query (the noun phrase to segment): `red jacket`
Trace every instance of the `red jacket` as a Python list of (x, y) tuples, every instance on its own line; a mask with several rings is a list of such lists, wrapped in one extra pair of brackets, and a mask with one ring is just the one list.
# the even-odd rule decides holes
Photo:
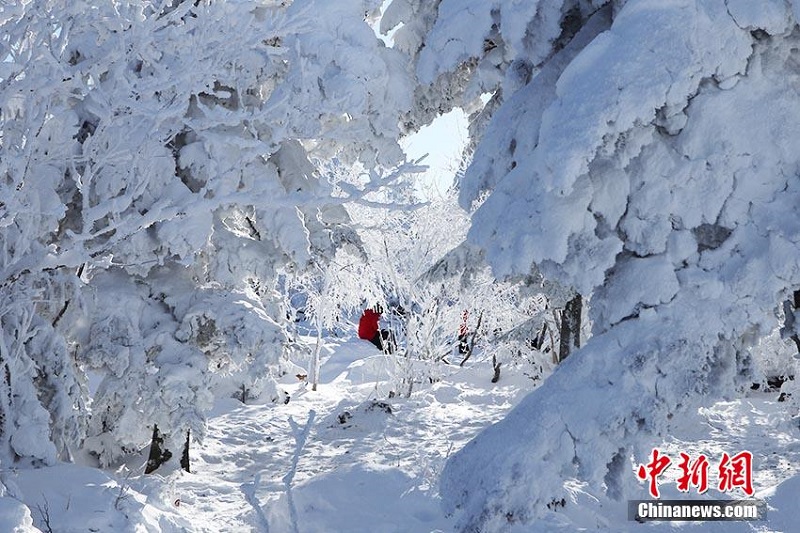
[(359, 322), (358, 333), (359, 338), (367, 340), (371, 340), (378, 333), (379, 327), (379, 322), (380, 314), (371, 309), (366, 309), (361, 317)]

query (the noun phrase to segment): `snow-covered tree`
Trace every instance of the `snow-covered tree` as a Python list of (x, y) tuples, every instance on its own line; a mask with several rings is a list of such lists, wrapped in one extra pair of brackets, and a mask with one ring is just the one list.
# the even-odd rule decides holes
[(326, 258), (293, 279), (290, 288), (303, 296), (303, 317), (312, 324), (317, 338), (310, 357), (307, 380), (316, 392), (319, 379), (321, 350), (323, 343), (323, 337), (339, 326), (342, 319), (361, 309), (365, 299), (371, 292), (374, 296), (379, 292), (377, 287), (369, 287), (372, 276), (366, 257), (356, 241), (352, 246), (347, 246), (340, 249), (331, 257)]
[(560, 338), (560, 326), (563, 322), (561, 310), (569, 296), (569, 292), (537, 275), (532, 274), (499, 280), (493, 276), (480, 248), (468, 242), (462, 242), (430, 267), (422, 278), (426, 283), (445, 288), (462, 310), (459, 328), (467, 333), (466, 344), (459, 347), (461, 367), (471, 358), (474, 347), (479, 346), (483, 357), (492, 359), (494, 368), (494, 383), (500, 378), (500, 366), (522, 367), (522, 371), (536, 380), (549, 373), (553, 364), (559, 361), (556, 346)]
[[(494, 279), (478, 248), (463, 243), (468, 226), (468, 215), (456, 204), (456, 190), (451, 190), (444, 195), (432, 197), (426, 204), (404, 211), (355, 206), (350, 208), (362, 239), (368, 262), (362, 293), (368, 306), (378, 302), (386, 309), (385, 322), (392, 329), (400, 347), (391, 356), (394, 393), (408, 396), (419, 386), (441, 378), (450, 363), (455, 369), (467, 353), (459, 353), (458, 337), (463, 325), (467, 332), (467, 345), (479, 344), (482, 357), (495, 357), (499, 366), (519, 362), (523, 352), (538, 361), (540, 354), (522, 346), (536, 334), (521, 326), (527, 322), (541, 324), (540, 306), (523, 288), (522, 281), (502, 282)], [(376, 286), (381, 292), (374, 294)]]
[[(489, 429), (451, 459), (443, 475), (442, 490), (448, 509), (460, 509), (463, 530), (502, 531), (547, 511), (546, 503), (565, 494), (564, 478), (578, 478), (595, 494), (621, 499), (635, 481), (630, 458), (644, 458), (654, 438), (669, 431), (671, 419), (701, 402), (733, 394), (754, 369), (749, 347), (777, 326), (775, 311), (800, 286), (797, 143), (800, 106), (793, 86), (798, 78), (798, 3), (779, 0), (755, 3), (739, 0), (684, 0), (666, 3), (643, 1), (469, 2), (444, 0), (429, 12), (416, 69), (423, 82), (433, 82), (488, 61), (491, 54), (502, 54), (494, 87), (503, 91), (462, 182), (461, 203), (468, 208), (485, 190), (492, 193), (474, 215), (468, 240), (481, 247), (498, 275), (526, 275), (533, 269), (588, 298), (593, 337), (501, 423)], [(396, 0), (393, 4), (415, 6), (414, 2)]]
[[(34, 2), (3, 6), (0, 75), (0, 295), (1, 433), (4, 457), (31, 457), (48, 461), (86, 444), (105, 464), (146, 443), (156, 425), (177, 450), (188, 434), (202, 436), (204, 411), (214, 397), (240, 386), (260, 388), (279, 364), (285, 312), (274, 287), (279, 271), (305, 269), (313, 254), (332, 253), (346, 223), (337, 207), (364, 192), (356, 187), (333, 197), (335, 185), (319, 178), (313, 160), (333, 157), (379, 171), (402, 161), (398, 117), (411, 103), (403, 55), (382, 45), (364, 17), (377, 7), (370, 1), (220, 2), (196, 1)], [(103, 378), (96, 391), (88, 391), (86, 371)], [(90, 420), (86, 416), (90, 394), (93, 398)], [(381, 186), (377, 177), (368, 188)]]

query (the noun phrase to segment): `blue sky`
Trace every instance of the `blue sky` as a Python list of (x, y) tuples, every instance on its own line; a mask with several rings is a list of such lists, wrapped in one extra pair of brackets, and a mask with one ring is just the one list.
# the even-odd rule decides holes
[(429, 125), (422, 128), (416, 133), (403, 140), (401, 144), (406, 151), (410, 161), (428, 154), (422, 163), (430, 167), (420, 178), (420, 191), (427, 196), (438, 193), (444, 193), (451, 184), (460, 162), (462, 151), (468, 140), (467, 127), (467, 117), (461, 109), (456, 109), (437, 118)]

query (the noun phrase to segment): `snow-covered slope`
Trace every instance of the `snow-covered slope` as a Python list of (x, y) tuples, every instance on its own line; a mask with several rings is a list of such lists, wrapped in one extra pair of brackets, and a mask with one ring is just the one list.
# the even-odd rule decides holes
[[(491, 363), (476, 355), (476, 362), (444, 372), (441, 381), (423, 386), (408, 399), (387, 398), (392, 362), (364, 341), (344, 338), (325, 343), (318, 392), (288, 375), (282, 386), (292, 394), (288, 405), (242, 404), (235, 399), (218, 401), (210, 415), (204, 444), (191, 449), (192, 473), (166, 469), (142, 476), (145, 455), (135, 456), (114, 471), (64, 464), (32, 470), (4, 471), (3, 480), (9, 490), (0, 500), (0, 528), (4, 531), (34, 532), (51, 530), (61, 533), (121, 531), (174, 533), (187, 532), (424, 533), (458, 531), (458, 516), (444, 512), (439, 495), (439, 477), (445, 461), (484, 428), (502, 418), (534, 385), (528, 377), (508, 372), (494, 385), (490, 383)], [(672, 420), (669, 436), (658, 444), (663, 453), (675, 456), (681, 451), (715, 457), (726, 451), (750, 449), (757, 458), (754, 470), (756, 496), (769, 502), (768, 522), (759, 524), (760, 531), (793, 531), (800, 452), (796, 426), (785, 418), (778, 392), (755, 391), (746, 398), (716, 404)], [(575, 531), (581, 528), (620, 532), (641, 530), (642, 524), (628, 522), (626, 504), (596, 492), (567, 473), (554, 474), (563, 487), (551, 499), (566, 502), (552, 507), (534, 522), (522, 523), (519, 516), (498, 518), (503, 526), (519, 532)], [(485, 467), (492, 467), (491, 456), (508, 455), (509, 446), (525, 440), (511, 440), (504, 428), (515, 422), (525, 438), (540, 436), (562, 443), (565, 455), (573, 454), (575, 443), (541, 418), (523, 418), (516, 414), (485, 432), (476, 446), (492, 442)], [(680, 531), (752, 532), (747, 523), (682, 524)], [(574, 418), (592, 414), (597, 398), (588, 394), (574, 397)], [(661, 486), (663, 497), (685, 498), (674, 490), (673, 478), (667, 475)], [(467, 477), (457, 489), (483, 490)], [(647, 530), (674, 531), (672, 524), (650, 524)], [(522, 467), (511, 483), (524, 484), (527, 475)], [(531, 454), (525, 466), (548, 459)], [(646, 494), (645, 484), (635, 484), (642, 495)], [(540, 391), (544, 392), (558, 381), (553, 380)], [(633, 481), (631, 468), (625, 474)]]
[(409, 399), (387, 398), (393, 361), (375, 350), (373, 345), (358, 338), (326, 341), (323, 353), (318, 392), (289, 375), (281, 384), (291, 395), (288, 405), (257, 404), (245, 405), (234, 399), (218, 401), (210, 415), (204, 443), (191, 449), (192, 474), (167, 465), (152, 475), (141, 475), (145, 455), (134, 456), (114, 473), (70, 464), (4, 474), (4, 483), (13, 489), (12, 497), (0, 498), (0, 525), (10, 524), (2, 531), (14, 531), (10, 525), (34, 524), (46, 532), (45, 513), (55, 532), (101, 531), (194, 532), (338, 532), (347, 533), (451, 531), (454, 519), (443, 514), (438, 496), (438, 475), (449, 453), (461, 447), (481, 429), (500, 419), (534, 384), (522, 374), (491, 385), (491, 363), (485, 360), (467, 368), (451, 367), (440, 382), (424, 387)]

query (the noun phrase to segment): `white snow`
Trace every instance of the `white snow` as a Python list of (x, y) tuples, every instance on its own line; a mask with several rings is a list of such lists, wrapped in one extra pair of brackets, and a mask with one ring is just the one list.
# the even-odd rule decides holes
[(555, 66), (542, 68), (544, 92), (532, 91), (538, 77), (500, 105), (465, 176), (461, 205), (470, 206), (486, 188), (492, 192), (474, 213), (468, 239), (483, 250), (498, 275), (536, 272), (591, 297), (589, 312), (594, 337), (502, 422), (488, 430), (450, 460), (444, 472), (443, 493), (449, 509), (460, 512), (462, 528), (510, 529), (503, 516), (527, 526), (546, 511), (546, 504), (571, 476), (587, 484), (587, 492), (629, 494), (618, 462), (647, 455), (645, 449), (669, 433), (669, 420), (719, 397), (737, 397), (751, 372), (752, 344), (778, 326), (775, 310), (800, 284), (796, 207), (798, 106), (794, 91), (796, 35), (785, 22), (785, 2), (767, 2), (763, 12), (744, 2), (631, 0), (615, 7), (612, 25), (571, 56), (554, 55)]
[[(389, 357), (380, 355), (365, 341), (347, 337), (327, 341), (318, 392), (289, 375), (280, 384), (292, 395), (288, 405), (244, 404), (234, 399), (218, 401), (209, 416), (205, 441), (191, 450), (192, 473), (169, 469), (146, 476), (141, 473), (145, 454), (131, 457), (114, 471), (67, 464), (5, 472), (3, 481), (12, 493), (0, 499), (0, 523), (5, 531), (46, 531), (45, 516), (56, 532), (109, 531), (164, 532), (279, 531), (363, 533), (382, 532), (423, 533), (457, 530), (457, 517), (444, 511), (437, 486), (444, 462), (480, 431), (505, 416), (535, 384), (526, 377), (512, 372), (492, 386), (490, 361), (480, 360), (463, 368), (451, 367), (439, 382), (422, 387), (409, 399), (387, 398)], [(760, 531), (791, 531), (794, 522), (800, 455), (796, 425), (784, 416), (784, 403), (777, 402), (778, 392), (754, 392), (740, 400), (724, 401), (674, 418), (668, 436), (658, 447), (668, 455), (705, 453), (711, 458), (748, 449), (755, 455), (754, 482), (757, 497), (768, 500), (768, 523), (759, 523)], [(509, 520), (509, 531), (545, 532), (578, 530), (637, 531), (643, 526), (627, 520), (626, 501), (613, 501), (562, 471), (561, 490), (551, 496), (566, 499), (565, 507), (555, 507), (533, 523), (516, 526)], [(508, 449), (508, 436), (499, 430), (514, 423), (521, 435), (546, 433), (561, 443), (560, 452), (571, 457), (574, 446), (592, 446), (592, 442), (574, 443), (561, 425), (534, 416), (521, 420), (513, 415), (489, 431), (502, 442), (484, 438), (465, 449), (488, 445), (496, 450)], [(747, 523), (649, 524), (648, 530), (666, 531), (752, 531)], [(576, 419), (601, 406), (598, 396), (571, 396)], [(686, 498), (674, 490), (674, 471), (661, 480), (662, 498)], [(646, 500), (646, 487), (635, 480), (632, 464), (622, 473)], [(534, 464), (556, 458), (531, 454), (526, 460)], [(486, 527), (492, 531), (507, 519), (500, 515)], [(491, 453), (486, 464), (474, 468), (492, 468)], [(527, 476), (509, 482), (527, 484)]]
[[(777, 376), (798, 376), (800, 339), (800, 186), (800, 0), (313, 0), (117, 2), (31, 0), (0, 8), (0, 511), (0, 531), (44, 532), (509, 532), (599, 530), (797, 531), (800, 377), (767, 391)], [(655, 446), (672, 456), (753, 452), (755, 493), (771, 507), (765, 523), (634, 524), (627, 520), (626, 500), (648, 494), (634, 473)], [(464, 212), (455, 208), (452, 190), (420, 206), (404, 151), (421, 140), (437, 159), (447, 143), (466, 157), (452, 164)], [(396, 327), (399, 349), (389, 355), (354, 337), (353, 316), (378, 302), (388, 308), (380, 326)], [(557, 342), (575, 301), (583, 302), (582, 346), (558, 364)], [(158, 426), (173, 457), (153, 474), (143, 475), (148, 443)], [(470, 139), (425, 140), (446, 134), (438, 127), (463, 113)], [(480, 342), (474, 352), (458, 353), (455, 337), (461, 326)], [(672, 470), (662, 481), (662, 496), (682, 498)], [(176, 466), (184, 439), (191, 443), (191, 474)]]

